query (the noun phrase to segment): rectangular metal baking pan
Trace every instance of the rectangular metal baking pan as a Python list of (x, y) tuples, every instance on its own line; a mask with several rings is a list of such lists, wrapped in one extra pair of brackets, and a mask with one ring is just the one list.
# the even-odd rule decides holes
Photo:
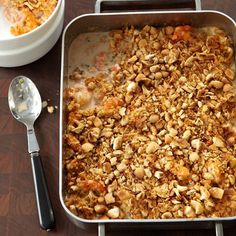
[[(89, 32), (107, 31), (120, 28), (131, 25), (138, 27), (142, 27), (146, 25), (162, 26), (169, 25), (189, 24), (195, 27), (216, 26), (225, 30), (232, 38), (234, 42), (234, 48), (236, 51), (236, 24), (233, 19), (223, 13), (215, 11), (200, 11), (201, 7), (201, 2), (197, 0), (190, 2), (186, 0), (172, 1), (181, 5), (170, 5), (175, 8), (182, 7), (184, 2), (187, 4), (187, 9), (195, 8), (197, 11), (190, 10), (186, 11), (160, 11), (138, 12), (116, 13), (98, 13), (103, 11), (103, 7), (107, 11), (124, 8), (138, 6), (144, 9), (143, 4), (148, 7), (152, 6), (159, 1), (147, 0), (125, 1), (98, 0), (96, 4), (96, 14), (87, 14), (79, 16), (70, 22), (65, 29), (63, 34), (62, 45), (61, 76), (60, 107), (60, 133), (59, 137), (60, 147), (59, 174), (59, 193), (61, 204), (70, 220), (74, 222), (78, 226), (84, 228), (87, 226), (98, 225), (98, 235), (105, 236), (105, 225), (113, 229), (118, 227), (119, 229), (124, 228), (140, 227), (145, 228), (162, 228), (175, 229), (180, 228), (184, 229), (193, 228), (208, 228), (215, 227), (217, 236), (223, 236), (223, 229), (222, 224), (226, 226), (236, 222), (236, 217), (210, 218), (178, 219), (167, 219), (137, 220), (131, 219), (109, 220), (87, 220), (76, 216), (69, 211), (65, 205), (63, 199), (63, 149), (63, 133), (65, 129), (64, 112), (65, 104), (63, 100), (63, 91), (67, 86), (68, 76), (68, 53), (70, 46), (73, 41), (79, 34)], [(159, 4), (167, 1), (160, 1), (157, 7), (161, 8)], [(123, 3), (123, 8), (121, 6)]]

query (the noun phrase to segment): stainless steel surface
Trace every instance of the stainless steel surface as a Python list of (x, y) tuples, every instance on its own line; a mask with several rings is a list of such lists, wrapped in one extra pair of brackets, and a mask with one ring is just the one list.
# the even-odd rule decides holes
[(13, 116), (27, 127), (28, 147), (28, 152), (30, 153), (40, 151), (39, 146), (35, 134), (33, 125), (35, 121), (38, 117), (41, 112), (42, 106), (41, 98), (39, 93), (36, 87), (32, 81), (26, 77), (22, 76), (17, 76), (12, 82), (9, 89), (8, 99), (11, 112)]
[(184, 10), (182, 9), (189, 10), (201, 10), (201, 0), (167, 0), (169, 1), (163, 0), (128, 0), (124, 1), (120, 0), (97, 0), (95, 6), (95, 13), (110, 12), (119, 11), (128, 11), (133, 9), (138, 10), (136, 9), (143, 10), (169, 10), (173, 9), (175, 10), (179, 9)]
[(228, 224), (236, 220), (236, 217), (208, 218), (180, 219), (140, 219), (136, 220), (132, 219), (108, 220), (87, 220), (76, 216), (67, 209), (63, 201), (63, 134), (65, 126), (64, 125), (65, 104), (63, 100), (63, 90), (67, 87), (68, 71), (68, 51), (70, 46), (73, 41), (79, 34), (87, 32), (106, 31), (132, 25), (136, 27), (142, 27), (148, 24), (158, 26), (171, 25), (188, 24), (194, 27), (216, 26), (225, 30), (234, 40), (234, 47), (236, 50), (236, 25), (233, 19), (220, 12), (214, 11), (154, 11), (150, 12), (141, 12), (94, 14), (88, 14), (77, 17), (65, 28), (62, 41), (62, 53), (61, 76), (60, 119), (60, 144), (59, 189), (60, 201), (68, 217), (78, 226), (99, 223), (99, 230), (100, 234), (105, 235), (105, 226), (116, 227), (137, 227), (135, 226), (162, 228), (198, 228), (209, 228), (214, 226), (218, 229), (222, 227), (221, 222)]

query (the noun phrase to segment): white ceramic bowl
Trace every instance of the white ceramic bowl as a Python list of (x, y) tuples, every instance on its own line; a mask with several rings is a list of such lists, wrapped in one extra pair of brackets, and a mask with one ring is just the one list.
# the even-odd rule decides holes
[(55, 44), (60, 36), (63, 26), (64, 20), (65, 0), (58, 0), (58, 3), (55, 9), (49, 18), (43, 24), (31, 31), (25, 34), (18, 36), (6, 38), (0, 38), (0, 67), (15, 67), (25, 65), (35, 61), (45, 55)]

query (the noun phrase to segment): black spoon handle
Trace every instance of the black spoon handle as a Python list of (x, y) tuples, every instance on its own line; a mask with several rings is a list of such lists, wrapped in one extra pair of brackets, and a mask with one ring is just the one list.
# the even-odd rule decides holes
[(33, 176), (35, 191), (39, 219), (40, 225), (42, 229), (49, 231), (53, 228), (55, 223), (53, 210), (52, 207), (51, 202), (49, 197), (47, 185), (44, 173), (40, 156), (38, 152), (37, 152), (29, 154), (31, 155), (31, 161)]

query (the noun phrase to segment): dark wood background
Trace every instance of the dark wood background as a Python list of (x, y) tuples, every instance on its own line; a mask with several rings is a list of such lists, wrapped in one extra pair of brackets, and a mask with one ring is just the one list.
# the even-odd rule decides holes
[[(9, 84), (14, 77), (21, 74), (29, 77), (35, 82), (41, 94), (43, 100), (50, 99), (50, 105), (59, 106), (60, 61), (61, 54), (61, 40), (60, 40), (49, 53), (41, 59), (29, 65), (17, 68), (0, 68), (0, 236), (6, 236), (57, 235), (78, 235), (82, 236), (97, 235), (96, 229), (92, 229), (85, 231), (78, 228), (71, 223), (65, 215), (59, 201), (58, 192), (58, 134), (59, 112), (57, 111), (53, 114), (49, 114), (45, 109), (37, 121), (35, 127), (41, 151), (42, 160), (48, 184), (56, 219), (56, 228), (52, 232), (48, 233), (40, 229), (38, 222), (38, 218), (36, 209), (30, 161), (27, 151), (27, 144), (25, 127), (12, 118), (8, 108), (7, 96)], [(65, 25), (72, 19), (77, 16), (86, 13), (93, 13), (95, 0), (66, 0)], [(107, 235), (167, 235), (190, 236), (199, 235), (206, 236), (215, 235), (213, 228), (212, 230), (172, 231), (165, 230), (159, 231), (140, 231), (140, 230), (128, 232), (107, 232)], [(212, 9), (221, 11), (227, 14), (236, 20), (236, 0), (202, 0), (202, 5), (203, 9)], [(224, 235), (236, 235), (236, 229), (226, 229)]]

